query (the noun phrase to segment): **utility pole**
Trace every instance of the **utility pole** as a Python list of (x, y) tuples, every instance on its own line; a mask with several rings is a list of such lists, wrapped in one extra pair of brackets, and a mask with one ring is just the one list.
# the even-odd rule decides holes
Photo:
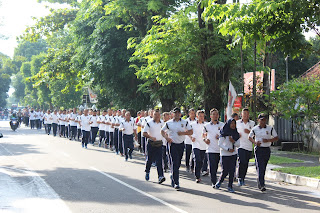
[(285, 59), (286, 63), (286, 81), (288, 84), (288, 61), (289, 55), (287, 55)]
[(256, 58), (256, 54), (257, 50), (256, 52), (257, 44), (255, 39), (254, 48), (254, 65), (253, 80), (253, 109), (254, 121), (256, 121), (256, 73), (257, 69)]

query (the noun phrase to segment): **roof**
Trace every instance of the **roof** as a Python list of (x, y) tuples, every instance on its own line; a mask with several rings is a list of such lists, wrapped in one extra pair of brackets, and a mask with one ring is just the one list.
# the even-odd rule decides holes
[(300, 76), (303, 78), (308, 77), (306, 78), (310, 77), (314, 77), (315, 76), (320, 77), (320, 61), (317, 63), (309, 69), (304, 73)]

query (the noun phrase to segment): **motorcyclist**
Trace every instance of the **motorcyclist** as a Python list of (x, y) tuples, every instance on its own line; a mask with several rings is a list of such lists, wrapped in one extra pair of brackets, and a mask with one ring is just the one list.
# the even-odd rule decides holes
[(15, 119), (18, 123), (19, 126), (19, 123), (16, 112), (13, 112), (10, 118), (10, 127), (12, 128), (13, 122)]

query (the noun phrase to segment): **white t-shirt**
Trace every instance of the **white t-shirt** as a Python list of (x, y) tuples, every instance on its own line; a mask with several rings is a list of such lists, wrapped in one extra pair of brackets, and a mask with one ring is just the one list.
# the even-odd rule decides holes
[(77, 129), (81, 129), (80, 120), (81, 122), (81, 115), (78, 114), (76, 118), (77, 123), (76, 121), (77, 125)]
[(250, 120), (246, 123), (243, 122), (243, 120), (238, 120), (237, 123), (237, 129), (240, 135), (241, 135), (240, 140), (240, 148), (244, 149), (248, 151), (252, 151), (253, 147), (252, 143), (249, 139), (249, 133), (245, 133), (244, 130), (247, 129), (250, 131), (255, 126), (255, 122), (251, 120)]
[(81, 126), (81, 130), (88, 131), (92, 130), (91, 129), (90, 122), (89, 124), (91, 117), (87, 115), (88, 116), (83, 115), (82, 114), (80, 118)]
[(53, 121), (52, 119), (52, 123), (59, 124), (58, 115), (59, 114), (51, 114)]
[[(66, 124), (66, 120), (65, 122), (66, 116), (65, 114), (60, 114), (59, 119), (60, 125), (65, 126)], [(60, 119), (61, 119), (61, 120), (60, 121)]]
[(29, 115), (29, 119), (31, 120), (35, 120), (35, 112), (33, 111), (34, 112), (30, 112)]
[(205, 123), (200, 123), (197, 121), (193, 122), (192, 122), (191, 126), (193, 130), (193, 132), (192, 137), (196, 139), (194, 140), (196, 141), (192, 142), (192, 146), (193, 150), (195, 148), (202, 150), (206, 150), (206, 144), (203, 140), (202, 134), (203, 136), (203, 131)]
[[(114, 116), (112, 123), (115, 124), (120, 124), (119, 119), (119, 117), (118, 116)], [(119, 126), (115, 126), (115, 129), (119, 129)]]
[(52, 114), (51, 113), (49, 114), (46, 113), (44, 116), (44, 120), (45, 124), (52, 124), (53, 120)]
[[(99, 130), (106, 131), (107, 129), (107, 125), (103, 123), (99, 123)], [(98, 121), (101, 122), (105, 122), (106, 121), (106, 117), (104, 115), (100, 115), (98, 118)]]
[[(69, 122), (70, 126), (77, 126), (77, 122), (75, 121), (77, 117), (77, 114), (74, 114), (73, 111), (70, 115), (69, 113)], [(75, 120), (70, 120), (73, 119)]]
[(220, 148), (218, 143), (219, 139), (216, 138), (217, 135), (220, 136), (220, 130), (223, 128), (224, 124), (225, 123), (219, 122), (216, 124), (214, 124), (211, 122), (204, 125), (203, 133), (207, 133), (207, 139), (211, 140), (209, 145), (207, 145), (207, 153), (220, 153)]
[(120, 129), (124, 128), (124, 130), (122, 130), (123, 134), (128, 135), (132, 135), (136, 129), (137, 128), (133, 119), (131, 118), (129, 122), (125, 120), (124, 122), (123, 120), (120, 124), (120, 128), (119, 126)]
[(149, 121), (146, 125), (143, 130), (143, 132), (147, 132), (151, 137), (155, 137), (157, 141), (162, 141), (163, 138), (161, 134), (161, 130), (164, 124), (164, 123), (161, 119), (159, 123), (158, 123), (153, 120), (151, 121)]
[(39, 120), (41, 116), (40, 113), (41, 112), (35, 112), (35, 116), (34, 114), (35, 120)]
[(180, 136), (179, 137), (178, 132), (183, 132), (187, 130), (192, 130), (192, 128), (186, 120), (180, 118), (178, 121), (176, 121), (172, 119), (166, 122), (162, 129), (163, 131), (167, 131), (168, 135), (173, 141), (172, 143), (180, 144), (183, 143), (185, 139), (185, 135)]
[(272, 126), (266, 125), (266, 127), (265, 128), (261, 128), (258, 124), (257, 126), (253, 127), (249, 135), (251, 138), (255, 137), (255, 141), (257, 142), (260, 141), (261, 143), (260, 147), (270, 147), (272, 143), (270, 142), (263, 142), (263, 139), (271, 139), (278, 136), (276, 132)]
[(98, 118), (97, 114), (96, 116), (91, 115), (93, 116), (90, 116), (90, 121), (94, 123), (90, 124), (91, 127), (98, 127), (98, 122), (97, 124)]
[[(44, 113), (43, 112), (39, 112), (39, 119), (42, 121), (44, 117)], [(47, 114), (46, 112), (45, 114)]]
[[(108, 120), (105, 121), (108, 122), (112, 124), (114, 119), (114, 117), (113, 116), (109, 116)], [(110, 132), (114, 132), (114, 130), (115, 128), (111, 126), (113, 125), (109, 125), (109, 127), (108, 131)]]
[[(189, 136), (185, 136), (185, 142), (184, 140), (185, 144), (193, 145), (191, 144), (193, 144), (190, 137)], [(195, 117), (195, 119), (191, 121), (189, 116), (186, 120), (189, 124), (190, 125), (192, 125), (192, 123), (197, 121)]]

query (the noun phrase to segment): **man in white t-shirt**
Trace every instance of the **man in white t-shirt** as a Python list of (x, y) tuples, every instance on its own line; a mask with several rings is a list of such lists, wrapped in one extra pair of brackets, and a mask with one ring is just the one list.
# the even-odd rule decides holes
[(204, 142), (207, 144), (207, 148), (206, 152), (208, 157), (210, 175), (212, 186), (214, 189), (217, 182), (217, 171), (220, 159), (220, 148), (218, 144), (219, 137), (220, 135), (220, 131), (223, 127), (225, 123), (219, 122), (219, 111), (214, 108), (210, 110), (210, 117), (211, 119), (210, 123), (205, 124), (203, 131)]
[[(194, 168), (194, 164), (192, 150), (192, 142), (190, 137), (188, 136), (186, 136), (185, 141), (185, 155), (186, 171), (189, 172), (191, 171), (192, 172)], [(197, 121), (196, 116), (196, 111), (192, 108), (193, 109), (189, 109), (189, 116), (186, 120), (190, 125), (194, 122)], [(191, 163), (191, 168), (190, 166)]]
[(128, 161), (128, 157), (130, 157), (131, 160), (132, 158), (132, 154), (134, 147), (133, 140), (133, 136), (137, 139), (136, 127), (135, 123), (133, 119), (131, 119), (131, 115), (130, 112), (126, 112), (125, 116), (125, 120), (122, 121), (119, 127), (119, 130), (122, 131), (123, 136), (124, 152), (125, 156), (125, 160)]
[(95, 142), (95, 141), (98, 131), (98, 125), (99, 125), (97, 121), (98, 121), (97, 111), (95, 110), (94, 109), (92, 116), (90, 118), (91, 134), (91, 142), (93, 146)]
[(54, 110), (53, 114), (52, 112), (51, 114), (52, 120), (52, 124), (53, 136), (55, 137), (57, 133), (59, 121), (58, 113), (57, 110)]
[(251, 130), (255, 125), (255, 121), (249, 120), (249, 109), (245, 107), (242, 111), (242, 119), (237, 121), (237, 129), (240, 135), (240, 146), (238, 149), (238, 157), (239, 161), (238, 174), (238, 186), (241, 186), (245, 185), (245, 178), (247, 171), (249, 163), (250, 158), (252, 157), (252, 153), (253, 145), (251, 141), (249, 139), (249, 134)]
[(168, 143), (169, 156), (171, 167), (171, 186), (178, 190), (180, 189), (179, 180), (179, 170), (181, 163), (185, 146), (184, 144), (185, 136), (188, 135), (192, 135), (193, 133), (192, 127), (188, 124), (188, 122), (182, 119), (181, 118), (181, 112), (180, 108), (174, 108), (173, 112), (174, 114), (174, 118), (165, 123), (165, 124), (161, 130), (161, 133)]
[(87, 145), (89, 141), (91, 128), (90, 124), (90, 120), (91, 118), (88, 114), (88, 109), (86, 109), (85, 108), (83, 116), (82, 114), (80, 118), (80, 122), (82, 133), (82, 146), (83, 148), (87, 148)]
[(152, 120), (148, 122), (143, 130), (143, 135), (147, 138), (148, 142), (147, 149), (146, 167), (145, 171), (146, 173), (145, 178), (148, 182), (150, 173), (151, 166), (153, 162), (156, 162), (157, 169), (158, 175), (158, 183), (160, 184), (164, 182), (165, 180), (162, 163), (162, 148), (163, 142), (162, 140), (163, 138), (161, 134), (161, 130), (164, 124), (164, 123), (160, 118), (160, 112), (159, 110), (155, 110), (153, 116), (153, 120)]
[(270, 147), (272, 143), (278, 141), (278, 136), (276, 132), (272, 126), (267, 125), (267, 116), (264, 114), (260, 114), (258, 117), (258, 122), (259, 124), (253, 128), (252, 129), (249, 134), (249, 140), (253, 143), (255, 144), (255, 151), (256, 167), (258, 175), (258, 187), (262, 192), (266, 191), (265, 182), (265, 173), (268, 162), (270, 158), (271, 152)]

